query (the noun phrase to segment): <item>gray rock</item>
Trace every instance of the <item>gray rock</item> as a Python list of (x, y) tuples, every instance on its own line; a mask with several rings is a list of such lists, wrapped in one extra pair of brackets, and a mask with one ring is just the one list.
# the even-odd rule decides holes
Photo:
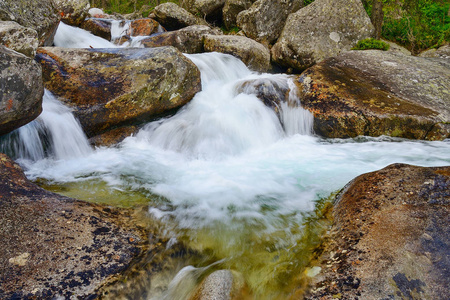
[(272, 44), (279, 38), (289, 14), (296, 11), (301, 8), (303, 1), (293, 0), (280, 1), (264, 0), (258, 0), (247, 10), (240, 12), (237, 16), (237, 26), (242, 29), (247, 36), (264, 44)]
[(89, 0), (53, 0), (61, 13), (62, 19), (66, 24), (74, 26), (79, 26), (84, 19), (88, 16), (90, 7)]
[(159, 22), (162, 26), (168, 30), (175, 30), (192, 25), (209, 25), (204, 19), (195, 16), (186, 10), (180, 7), (176, 4), (171, 2), (167, 2), (159, 5), (153, 11), (154, 15), (154, 19)]
[(60, 19), (60, 15), (56, 6), (52, 0), (28, 1), (30, 0), (2, 0), (0, 3), (0, 21), (14, 21), (25, 27), (29, 27), (37, 31), (40, 46), (51, 46), (53, 42), (53, 38), (58, 26)]
[(38, 37), (37, 32), (33, 29), (22, 26), (15, 22), (11, 21), (0, 21), (0, 43), (6, 47), (14, 50), (32, 58), (34, 58), (38, 44)]
[(182, 2), (182, 7), (193, 14), (202, 18), (204, 18), (213, 23), (220, 21), (221, 13), (225, 3), (225, 0), (186, 0)]
[(36, 58), (42, 65), (44, 82), (47, 89), (74, 108), (74, 112), (88, 137), (92, 137), (123, 125), (135, 125), (153, 120), (156, 116), (167, 113), (184, 105), (201, 89), (200, 73), (197, 67), (179, 51), (173, 47), (109, 49), (71, 49), (54, 47), (52, 48), (39, 48)]
[(425, 168), (401, 164), (393, 164), (379, 171), (361, 175), (350, 182), (337, 197), (333, 211), (334, 223), (325, 254), (320, 258), (322, 271), (313, 281), (309, 292), (305, 299), (334, 299), (338, 297), (342, 299), (450, 299), (450, 273), (450, 261), (449, 257), (450, 237), (450, 167)]
[(250, 0), (227, 0), (224, 6), (222, 11), (224, 24), (227, 29), (231, 29), (233, 27), (237, 26), (237, 17), (240, 12), (246, 10), (251, 7), (251, 5), (254, 3)]
[(0, 238), (0, 299), (82, 299), (98, 297), (100, 288), (116, 280), (118, 275), (131, 265), (132, 260), (142, 253), (149, 234), (144, 228), (137, 226), (131, 217), (131, 212), (85, 202), (58, 195), (44, 190), (28, 181), (20, 167), (5, 155), (0, 153)]
[(184, 53), (200, 53), (204, 51), (203, 42), (204, 36), (209, 35), (214, 35), (221, 34), (220, 30), (211, 29), (209, 26), (201, 25), (193, 25), (175, 31), (171, 31), (151, 36), (140, 41), (144, 47), (154, 47), (171, 46), (175, 47), (179, 50)]
[(423, 52), (419, 54), (419, 57), (438, 58), (450, 59), (450, 45), (444, 45), (437, 49), (430, 49)]
[(450, 137), (450, 61), (446, 59), (429, 59), (376, 50), (366, 50), (364, 51), (350, 51), (324, 61), (308, 69), (299, 76), (297, 80), (301, 95), (302, 106), (312, 112), (314, 116), (314, 129), (317, 134), (328, 137), (355, 137), (359, 135), (367, 135), (374, 136), (385, 135), (415, 139), (439, 140)]
[(316, 1), (292, 14), (287, 19), (286, 24), (280, 37), (271, 50), (273, 61), (285, 67), (291, 67), (298, 70), (303, 70), (310, 66), (327, 58), (337, 55), (344, 50), (350, 50), (359, 40), (371, 37), (374, 31), (374, 28), (360, 0), (316, 0)]
[(0, 136), (8, 133), (28, 123), (36, 118), (42, 112), (42, 98), (44, 90), (42, 82), (42, 75), (41, 67), (32, 59), (24, 55), (1, 46), (0, 47)]
[(263, 72), (267, 71), (271, 68), (270, 61), (270, 51), (263, 45), (253, 40), (243, 36), (223, 35), (206, 35), (204, 38), (204, 48), (206, 52), (215, 52), (213, 51), (230, 54), (240, 59), (252, 70)]

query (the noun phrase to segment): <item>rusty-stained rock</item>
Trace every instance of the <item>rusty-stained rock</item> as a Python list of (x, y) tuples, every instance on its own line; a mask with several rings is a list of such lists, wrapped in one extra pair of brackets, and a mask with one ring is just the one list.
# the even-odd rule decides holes
[(174, 31), (170, 31), (159, 34), (154, 35), (145, 39), (141, 40), (141, 44), (145, 47), (151, 48), (154, 47), (171, 46), (175, 47), (182, 52), (191, 54), (194, 53), (200, 53), (204, 51), (203, 40), (205, 35), (215, 35), (221, 33), (216, 30), (212, 29), (208, 26), (202, 25), (193, 25)]
[(450, 271), (450, 215), (450, 167), (437, 167), (429, 168), (400, 164), (393, 164), (379, 171), (361, 175), (349, 183), (337, 197), (333, 213), (335, 219), (328, 249), (322, 257), (322, 271), (313, 281), (306, 299), (388, 299), (450, 299)]
[(138, 124), (150, 121), (159, 115), (164, 114), (185, 104), (200, 90), (200, 73), (197, 67), (179, 51), (172, 47), (154, 48), (92, 49), (39, 48), (36, 59), (42, 64), (44, 83), (49, 90), (74, 109), (74, 113), (78, 118), (87, 136), (91, 137), (120, 126)]
[(324, 61), (308, 69), (296, 79), (302, 96), (302, 106), (312, 112), (314, 116), (314, 131), (323, 137), (340, 138), (355, 137), (359, 135), (377, 136), (386, 135), (405, 138), (435, 140), (444, 139), (450, 136), (450, 61), (443, 59), (428, 59), (375, 50), (350, 51)]
[(29, 182), (19, 166), (2, 153), (0, 156), (0, 299), (68, 299), (75, 298), (92, 299), (96, 297), (101, 287), (116, 280), (118, 275), (129, 266), (133, 259), (142, 252), (144, 246), (147, 242), (148, 230), (134, 224), (130, 211), (116, 209), (72, 199), (46, 191)]
[(142, 18), (144, 19), (139, 19), (131, 21), (130, 26), (130, 31), (129, 35), (132, 36), (148, 36), (153, 34), (159, 32), (160, 29), (164, 30), (163, 29), (158, 22), (152, 19), (148, 18)]
[(0, 135), (6, 134), (34, 120), (42, 112), (42, 98), (44, 91), (42, 80), (41, 67), (33, 59), (12, 50), (6, 48), (0, 45)]
[(55, 3), (51, 0), (41, 0), (37, 1), (21, 0), (2, 0), (0, 3), (0, 21), (14, 21), (23, 26), (31, 28), (37, 31), (40, 46), (51, 46), (53, 42), (53, 38), (56, 32), (60, 19), (60, 15)]

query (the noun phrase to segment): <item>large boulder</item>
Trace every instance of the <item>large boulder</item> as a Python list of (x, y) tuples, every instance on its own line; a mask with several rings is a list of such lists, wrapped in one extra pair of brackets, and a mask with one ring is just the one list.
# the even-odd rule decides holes
[(168, 30), (176, 30), (185, 27), (193, 25), (209, 25), (205, 20), (194, 15), (182, 8), (176, 4), (171, 2), (159, 4), (153, 11), (155, 21), (156, 19), (162, 26)]
[(260, 42), (266, 44), (272, 44), (279, 38), (289, 14), (296, 11), (302, 7), (304, 1), (294, 0), (281, 1), (263, 0), (258, 0), (247, 10), (242, 11), (237, 16), (236, 22), (239, 28), (241, 28), (247, 36)]
[(334, 221), (328, 247), (320, 259), (322, 270), (313, 280), (311, 289), (305, 299), (366, 299), (370, 300), (381, 299), (450, 299), (450, 256), (449, 252), (450, 246), (450, 167), (438, 167), (428, 168), (399, 164), (393, 164), (379, 171), (361, 175), (349, 183), (337, 197), (333, 211)]
[(74, 26), (79, 26), (89, 14), (90, 5), (89, 0), (53, 0), (58, 8), (60, 12), (62, 19), (66, 24)]
[(420, 57), (437, 58), (441, 58), (450, 59), (450, 45), (444, 45), (437, 49), (430, 49), (423, 52), (419, 54)]
[(2, 0), (0, 3), (0, 21), (14, 21), (25, 27), (29, 27), (37, 31), (40, 46), (51, 46), (53, 42), (53, 38), (56, 32), (60, 19), (60, 15), (56, 6), (52, 0), (29, 1), (21, 0)]
[(0, 155), (0, 299), (93, 299), (98, 297), (99, 288), (116, 280), (118, 275), (128, 267), (136, 256), (143, 252), (143, 247), (148, 241), (148, 232), (132, 221), (130, 211), (92, 204), (58, 195), (44, 190), (28, 181), (20, 167), (3, 154)]
[(1, 88), (0, 93), (0, 135), (6, 134), (35, 119), (42, 112), (42, 98), (44, 90), (42, 82), (41, 67), (32, 59), (24, 55), (4, 47), (0, 45), (0, 84)]
[(450, 137), (450, 61), (445, 59), (428, 59), (376, 50), (350, 51), (324, 61), (308, 69), (299, 76), (296, 81), (300, 89), (302, 106), (314, 114), (314, 131), (321, 136), (336, 138), (355, 137), (359, 135), (379, 136), (386, 135), (405, 138), (434, 140), (443, 139)]
[(253, 2), (254, 1), (248, 0), (227, 0), (223, 8), (222, 12), (223, 18), (223, 22), (225, 26), (228, 30), (236, 26), (237, 26), (237, 17), (240, 12), (246, 10), (252, 6)]
[(86, 134), (91, 137), (124, 124), (128, 125), (137, 124), (151, 120), (157, 116), (180, 107), (188, 102), (201, 89), (199, 69), (180, 52), (172, 47), (152, 48), (96, 49), (39, 48), (36, 58), (42, 65), (45, 86), (69, 105), (73, 107)]
[(240, 59), (252, 70), (263, 72), (267, 71), (271, 68), (270, 61), (270, 51), (263, 45), (253, 40), (243, 36), (225, 35), (206, 35), (204, 38), (204, 50), (207, 52), (218, 52), (230, 54)]
[(14, 50), (32, 58), (34, 58), (38, 44), (38, 37), (37, 33), (34, 29), (30, 28), (24, 27), (15, 22), (11, 21), (0, 21), (0, 44), (6, 47)]
[(222, 14), (222, 9), (225, 3), (225, 0), (186, 0), (182, 2), (182, 7), (193, 14), (205, 19), (213, 23), (220, 21)]
[(129, 32), (130, 30), (129, 35), (132, 36), (149, 36), (164, 30), (158, 22), (150, 18), (142, 18), (140, 19), (132, 20), (130, 23)]
[(204, 36), (209, 35), (216, 35), (221, 33), (220, 30), (211, 29), (209, 26), (201, 25), (193, 25), (175, 31), (171, 31), (151, 36), (140, 41), (141, 45), (149, 48), (154, 47), (169, 46), (173, 46), (182, 52), (191, 54), (194, 53), (200, 53), (204, 51), (203, 42)]
[(272, 59), (281, 66), (290, 67), (299, 70), (303, 70), (324, 59), (337, 55), (344, 50), (350, 50), (356, 43), (359, 40), (371, 37), (374, 31), (374, 28), (360, 0), (316, 0), (311, 4), (290, 15), (289, 16), (280, 37), (271, 50), (272, 54)]

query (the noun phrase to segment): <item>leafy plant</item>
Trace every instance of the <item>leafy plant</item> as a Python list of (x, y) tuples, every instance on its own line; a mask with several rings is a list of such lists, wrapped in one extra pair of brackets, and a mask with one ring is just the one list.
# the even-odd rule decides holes
[(390, 45), (385, 42), (371, 38), (369, 38), (367, 39), (361, 40), (357, 42), (356, 46), (351, 49), (354, 50), (362, 50), (375, 49), (387, 51), (389, 49)]

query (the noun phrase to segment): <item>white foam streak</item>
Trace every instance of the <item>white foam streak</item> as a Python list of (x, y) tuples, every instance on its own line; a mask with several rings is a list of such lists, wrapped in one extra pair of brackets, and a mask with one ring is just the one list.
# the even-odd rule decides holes
[(54, 44), (56, 47), (73, 48), (116, 48), (117, 46), (103, 38), (96, 36), (85, 30), (71, 26), (67, 25), (61, 21), (54, 37)]

